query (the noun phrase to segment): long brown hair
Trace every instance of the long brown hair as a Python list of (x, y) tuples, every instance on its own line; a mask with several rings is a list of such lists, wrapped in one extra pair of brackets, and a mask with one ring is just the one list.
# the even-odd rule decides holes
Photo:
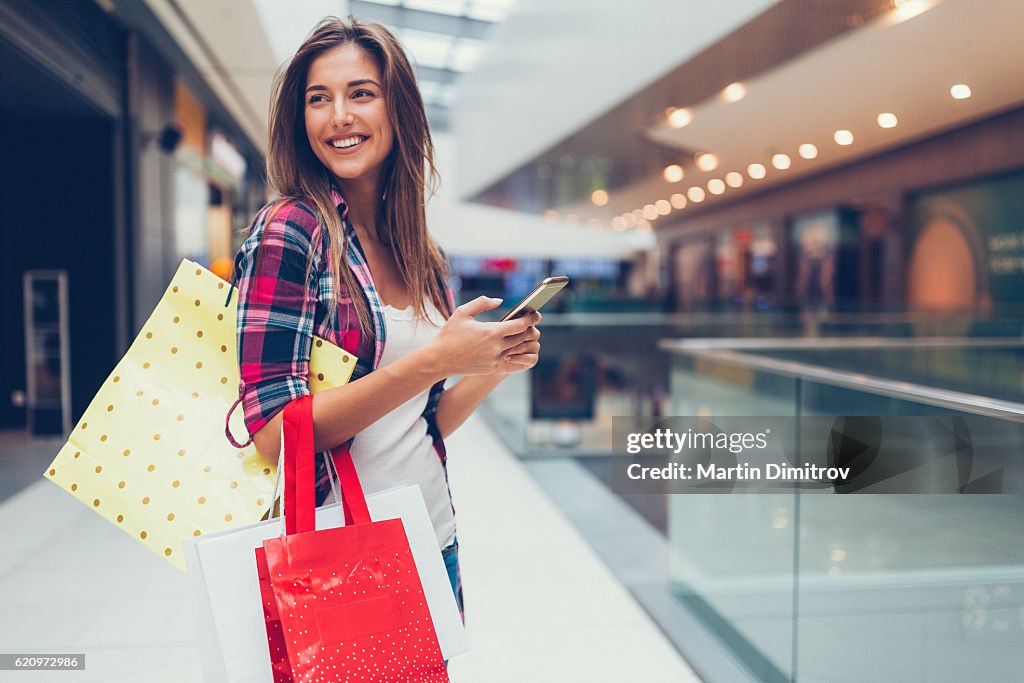
[[(335, 283), (343, 283), (354, 302), (364, 336), (373, 330), (368, 304), (351, 269), (345, 266), (347, 243), (342, 221), (331, 198), (331, 173), (314, 154), (307, 137), (304, 112), (307, 75), (312, 61), (327, 51), (348, 44), (356, 44), (375, 60), (382, 74), (385, 103), (396, 140), (382, 167), (382, 197), (377, 210), (378, 237), (393, 249), (400, 274), (412, 298), (415, 315), (425, 317), (424, 302), (429, 298), (438, 310), (451, 314), (442, 284), (445, 271), (443, 258), (427, 232), (425, 212), (425, 192), (433, 194), (439, 180), (433, 158), (434, 149), (422, 100), (410, 62), (396, 37), (383, 24), (327, 17), (315, 27), (286, 66), (275, 77), (270, 113), (267, 167), (270, 184), (283, 197), (313, 201), (332, 248), (331, 272)], [(315, 234), (312, 249), (318, 248)], [(336, 301), (328, 302), (333, 311)]]

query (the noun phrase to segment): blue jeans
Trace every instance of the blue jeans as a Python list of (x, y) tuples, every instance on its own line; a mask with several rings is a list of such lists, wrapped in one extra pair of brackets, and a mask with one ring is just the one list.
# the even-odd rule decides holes
[(464, 622), (464, 602), (458, 556), (459, 547), (457, 537), (452, 544), (441, 551), (449, 579), (456, 601), (460, 614)]
[[(458, 558), (458, 542), (456, 537), (452, 545), (442, 549), (442, 555), (459, 611), (461, 617), (464, 623), (464, 606), (460, 572)], [(448, 660), (445, 660), (445, 666), (448, 666)]]

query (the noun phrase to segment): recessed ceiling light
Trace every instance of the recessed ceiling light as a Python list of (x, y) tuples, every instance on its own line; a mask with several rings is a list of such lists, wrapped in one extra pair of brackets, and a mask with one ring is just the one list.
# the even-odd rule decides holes
[(718, 178), (714, 178), (708, 181), (707, 185), (709, 192), (715, 195), (720, 195), (725, 192), (726, 188), (724, 181)]
[(815, 145), (808, 143), (804, 143), (799, 146), (798, 151), (800, 156), (805, 159), (815, 159), (819, 151)]
[(972, 94), (971, 88), (965, 84), (955, 84), (950, 88), (950, 93), (953, 98), (960, 100), (970, 98)]
[(593, 192), (591, 196), (591, 200), (593, 204), (599, 207), (603, 207), (608, 203), (609, 199), (608, 193), (602, 189), (598, 189)]
[(783, 153), (775, 153), (772, 158), (772, 165), (779, 170), (785, 170), (791, 167), (791, 160), (789, 156)]
[(670, 196), (670, 202), (674, 208), (679, 209), (685, 208), (687, 201), (686, 197), (683, 194), (677, 193)]
[(726, 102), (733, 103), (742, 100), (746, 94), (746, 88), (744, 84), (740, 82), (734, 82), (725, 87), (722, 92), (722, 97)]
[(659, 215), (665, 216), (671, 213), (671, 206), (669, 200), (662, 199), (655, 202), (655, 207)]
[(744, 181), (742, 174), (735, 171), (733, 171), (726, 174), (725, 181), (729, 186), (733, 188), (737, 188), (741, 187)]
[(653, 204), (649, 204), (644, 206), (643, 211), (643, 217), (648, 220), (654, 220), (659, 216), (658, 212), (656, 208)]
[(671, 183), (675, 183), (681, 181), (684, 176), (684, 170), (679, 164), (673, 164), (666, 167), (663, 172), (663, 176), (665, 180)]
[(698, 167), (702, 170), (708, 172), (713, 171), (718, 165), (719, 161), (716, 155), (709, 153), (703, 153), (697, 155), (695, 160)]
[(632, 215), (634, 216), (636, 220), (640, 221), (644, 217), (643, 213), (643, 209), (636, 209), (632, 211)]
[(632, 228), (636, 226), (637, 222), (637, 217), (631, 212), (622, 215), (627, 228)]
[(931, 8), (933, 2), (930, 0), (893, 0), (894, 9), (892, 15), (892, 20), (897, 23), (910, 19), (921, 14)]
[(748, 166), (747, 172), (748, 176), (755, 180), (763, 179), (766, 175), (766, 170), (765, 166), (759, 163), (753, 163)]
[(852, 144), (854, 140), (854, 137), (851, 131), (843, 129), (845, 130), (837, 130), (834, 134), (834, 139), (837, 144), (844, 146)]
[(627, 229), (626, 220), (621, 216), (617, 216), (612, 219), (611, 224), (612, 228), (618, 231), (622, 231)]
[(692, 120), (692, 114), (687, 108), (669, 108), (667, 116), (668, 120), (670, 126), (677, 129), (682, 128), (689, 124)]
[(883, 113), (878, 115), (877, 122), (880, 127), (888, 129), (896, 127), (898, 123), (897, 117), (891, 113)]
[(690, 187), (687, 193), (689, 200), (695, 203), (699, 203), (703, 201), (706, 195), (704, 190), (700, 187)]

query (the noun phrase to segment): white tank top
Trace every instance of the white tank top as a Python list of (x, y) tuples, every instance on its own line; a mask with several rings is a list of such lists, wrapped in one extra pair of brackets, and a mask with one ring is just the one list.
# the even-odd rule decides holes
[[(441, 549), (455, 542), (455, 520), (444, 470), (427, 430), (426, 420), (422, 416), (430, 394), (426, 390), (382, 417), (357, 434), (353, 442), (352, 457), (365, 493), (369, 494), (403, 485), (419, 484)], [(432, 340), (444, 323), (444, 316), (428, 301), (425, 309), (430, 322), (415, 318), (412, 307), (400, 310), (387, 305), (383, 306), (387, 338), (379, 367), (385, 366)]]

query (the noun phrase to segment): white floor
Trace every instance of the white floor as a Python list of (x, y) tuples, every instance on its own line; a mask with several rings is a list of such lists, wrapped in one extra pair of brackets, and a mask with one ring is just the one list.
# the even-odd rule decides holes
[[(450, 475), (458, 517), (471, 652), (452, 661), (450, 670), (453, 683), (685, 683), (699, 680), (655, 626), (508, 451), (497, 441), (483, 422), (475, 417), (449, 441)], [(201, 680), (198, 651), (184, 575), (151, 554), (43, 478), (0, 505), (0, 651), (47, 654), (86, 653), (86, 672), (0, 672), (1, 681), (94, 681), (98, 683), (192, 682)]]

